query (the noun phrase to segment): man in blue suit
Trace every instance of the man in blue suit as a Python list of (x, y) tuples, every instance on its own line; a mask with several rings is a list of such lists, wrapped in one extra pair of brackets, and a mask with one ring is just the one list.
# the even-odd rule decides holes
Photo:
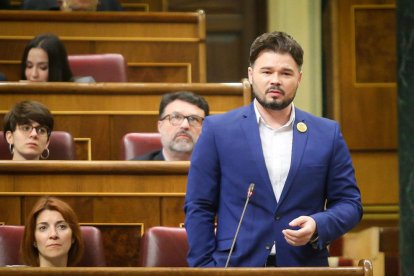
[(360, 192), (356, 184), (351, 157), (337, 123), (328, 119), (316, 117), (295, 107), (293, 101), (302, 76), (303, 51), (300, 45), (288, 34), (280, 32), (262, 34), (253, 43), (250, 50), (250, 65), (248, 75), (255, 97), (253, 104), (223, 114), (207, 117), (203, 125), (202, 133), (194, 149), (189, 172), (184, 210), (186, 214), (185, 224), (189, 243), (188, 261), (190, 266), (213, 267), (225, 266), (246, 200), (248, 188), (252, 182), (256, 186), (246, 209), (228, 266), (239, 267), (288, 266), (328, 266), (326, 245), (357, 225), (362, 216)]

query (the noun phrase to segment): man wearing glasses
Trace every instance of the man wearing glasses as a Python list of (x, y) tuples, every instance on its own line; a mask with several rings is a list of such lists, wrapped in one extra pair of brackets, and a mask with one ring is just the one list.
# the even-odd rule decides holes
[(162, 149), (157, 151), (151, 152), (147, 154), (133, 158), (132, 160), (149, 160), (182, 161), (189, 161), (195, 144), (201, 132), (201, 129), (204, 118), (209, 115), (209, 108), (208, 104), (204, 98), (191, 92), (183, 91), (166, 94), (162, 97), (160, 104), (159, 111), (160, 118), (158, 122), (158, 130), (161, 136)]

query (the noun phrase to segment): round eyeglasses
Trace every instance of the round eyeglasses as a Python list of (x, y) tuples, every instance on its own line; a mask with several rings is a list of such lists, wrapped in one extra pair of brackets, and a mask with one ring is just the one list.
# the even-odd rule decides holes
[(166, 115), (159, 120), (162, 121), (166, 119), (168, 119), (172, 126), (180, 126), (184, 120), (186, 118), (190, 126), (197, 127), (201, 127), (201, 126), (203, 122), (204, 118), (196, 115), (192, 115), (186, 116), (182, 114), (178, 113), (174, 113)]
[(44, 126), (35, 126), (37, 127), (27, 124), (23, 125), (19, 125), (18, 127), (20, 131), (24, 133), (24, 134), (28, 136), (35, 128), (35, 132), (36, 130), (37, 135), (42, 136), (47, 136), (49, 132), (48, 128)]

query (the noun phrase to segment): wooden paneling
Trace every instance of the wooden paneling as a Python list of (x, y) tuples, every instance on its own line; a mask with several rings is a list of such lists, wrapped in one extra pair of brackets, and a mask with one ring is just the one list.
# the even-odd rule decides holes
[[(93, 226), (98, 227), (101, 231), (103, 239), (105, 251), (105, 258), (108, 266), (131, 267), (138, 266), (139, 251), (141, 238), (143, 229), (141, 224), (123, 224), (111, 223), (109, 224), (103, 224), (99, 225), (93, 224)], [(126, 244), (129, 246), (118, 246), (121, 244)]]
[(183, 209), (185, 189), (189, 162), (125, 161), (113, 162), (75, 161), (64, 162), (60, 161), (54, 162), (43, 161), (35, 162), (14, 162), (0, 161), (0, 222), (5, 224), (14, 225), (24, 224), (26, 217), (37, 199), (45, 195), (53, 195), (61, 198), (70, 204), (78, 215), (79, 220), (82, 225), (93, 225), (102, 230), (107, 266), (137, 266), (141, 236), (145, 230), (151, 227), (160, 225), (178, 227), (184, 222), (184, 214)]
[(394, 6), (381, 5), (377, 6), (360, 6), (356, 5), (353, 10), (355, 37), (355, 84), (388, 84), (396, 82), (396, 41), (395, 37), (396, 23), (396, 14)]
[(84, 193), (91, 194), (95, 196), (103, 192), (109, 195), (112, 193), (128, 193), (124, 195), (128, 197), (132, 193), (184, 193), (189, 162), (142, 161), (138, 162), (134, 161), (42, 161), (34, 162), (30, 161), (22, 162), (0, 161), (0, 192), (44, 194), (45, 193)]
[[(229, 83), (213, 84), (199, 83), (190, 84), (184, 83), (144, 84), (130, 83), (118, 84), (102, 83), (90, 84), (68, 83), (0, 83), (0, 116), (3, 116), (16, 102), (30, 99), (42, 102), (51, 110), (55, 120), (55, 130), (64, 130), (70, 132), (74, 138), (86, 138), (91, 145), (91, 154), (92, 160), (117, 160), (119, 155), (119, 144), (123, 135), (129, 132), (157, 132), (158, 109), (161, 96), (165, 93), (177, 91), (192, 91), (204, 97), (208, 102), (212, 114), (221, 113), (248, 104), (251, 100), (250, 84), (245, 80), (241, 83)], [(89, 155), (83, 151), (88, 144), (79, 149), (83, 149), (78, 159), (84, 159)]]
[[(394, 81), (396, 72), (395, 67), (396, 54), (395, 49), (395, 35), (391, 35), (390, 32), (395, 33), (395, 29), (389, 26), (395, 26), (395, 8), (392, 0), (387, 1), (369, 0), (359, 1), (352, 0), (332, 1), (337, 13), (334, 32), (338, 32), (337, 36), (339, 40), (333, 45), (333, 53), (336, 64), (327, 70), (336, 70), (333, 86), (328, 88), (328, 97), (330, 93), (339, 98), (339, 115), (336, 119), (340, 121), (344, 136), (351, 150), (396, 150), (397, 144), (396, 88)], [(383, 16), (390, 20), (386, 31), (387, 35), (383, 37), (384, 29), (382, 24)], [(361, 22), (366, 16), (375, 21), (368, 25)], [(393, 77), (380, 77), (393, 74)], [(380, 43), (386, 46), (376, 46)], [(376, 60), (371, 60), (374, 55)], [(379, 69), (383, 73), (377, 73)], [(387, 47), (387, 51), (382, 49)]]
[[(128, 64), (128, 78), (130, 82), (206, 82), (205, 25), (205, 16), (203, 12), (180, 13), (147, 12), (61, 13), (45, 11), (0, 11), (0, 23), (2, 27), (0, 31), (0, 68), (7, 76), (9, 81), (19, 80), (19, 66), (22, 53), (27, 42), (39, 33), (51, 32), (59, 36), (65, 44), (68, 54), (119, 53), (123, 55)], [(173, 75), (164, 75), (179, 67)], [(145, 78), (138, 75), (145, 71)]]
[(399, 187), (398, 170), (398, 158), (394, 151), (361, 151), (363, 152), (353, 151), (352, 156), (353, 162), (356, 169), (355, 173), (358, 185), (361, 190), (362, 199), (364, 204), (378, 204), (382, 205), (387, 204), (397, 204), (399, 200), (398, 185)]
[(336, 61), (327, 65), (327, 71), (332, 71), (326, 89), (328, 98), (335, 98), (338, 105), (334, 105), (329, 115), (340, 122), (344, 136), (351, 150), (395, 150), (397, 145), (396, 86), (394, 82), (396, 73), (395, 66), (396, 56), (395, 47), (395, 8), (393, 0), (384, 1), (374, 0), (346, 0), (342, 1), (329, 1), (330, 9), (325, 10), (330, 16), (331, 28), (328, 33), (332, 40), (324, 43), (330, 56), (325, 59)]
[[(352, 154), (358, 185), (360, 187), (364, 204), (379, 211), (367, 215), (368, 223), (361, 226), (386, 226), (398, 224), (399, 181), (398, 177), (397, 132), (396, 59), (396, 13), (394, 0), (331, 0), (324, 3), (324, 53), (326, 80), (325, 92), (327, 100), (327, 115), (340, 123), (343, 134)], [(388, 208), (395, 209), (391, 212), (387, 212)]]
[[(203, 81), (214, 82), (235, 82), (247, 76), (247, 64), (249, 47), (254, 38), (267, 30), (267, 0), (233, 0), (229, 1), (211, 0), (196, 1), (194, 0), (120, 0), (123, 10), (127, 12), (133, 11), (148, 12), (160, 11), (171, 12), (194, 12), (201, 9), (206, 12), (206, 40), (205, 40), (207, 60), (206, 79)], [(181, 82), (184, 76), (180, 73), (179, 80), (171, 80), (171, 68), (160, 65), (162, 67), (151, 67), (146, 70), (141, 70), (128, 63), (130, 81), (161, 82)], [(81, 43), (73, 42), (66, 40), (65, 43), (70, 43), (71, 53), (87, 53), (94, 50), (94, 44), (85, 45)], [(12, 76), (18, 76), (19, 70), (8, 65), (0, 64), (0, 71), (4, 71), (4, 67), (9, 70), (5, 71)], [(141, 73), (152, 76), (138, 78)], [(21, 53), (21, 49), (15, 49), (16, 53)], [(197, 78), (192, 78), (192, 82), (197, 82)], [(135, 50), (136, 54), (141, 53), (141, 50)], [(13, 4), (19, 2), (19, 0), (13, 0)], [(173, 75), (178, 74), (174, 70)], [(169, 58), (166, 54), (164, 59)], [(140, 45), (137, 49), (142, 49)], [(184, 69), (180, 66), (180, 70)], [(169, 73), (165, 73), (166, 69)], [(17, 79), (14, 77), (9, 79)]]
[(257, 36), (267, 30), (267, 1), (263, 0), (229, 0), (225, 1), (215, 0), (206, 0), (202, 1), (194, 0), (168, 0), (168, 11), (194, 11), (202, 8), (206, 13), (206, 32), (207, 66), (207, 78), (208, 82), (231, 82), (238, 81), (247, 76), (247, 72), (249, 52), (250, 45)]
[[(15, 197), (1, 196), (0, 197), (0, 214), (1, 212), (0, 225), (5, 224), (18, 225), (23, 224), (22, 217), (20, 216), (21, 212), (20, 198)], [(9, 181), (5, 183), (12, 183), (12, 181)], [(2, 176), (2, 180), (8, 181), (7, 180), (8, 179), (5, 180)]]

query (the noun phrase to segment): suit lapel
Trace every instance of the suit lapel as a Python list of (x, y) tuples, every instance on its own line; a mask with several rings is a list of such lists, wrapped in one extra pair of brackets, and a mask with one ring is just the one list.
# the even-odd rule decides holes
[(278, 208), (285, 199), (288, 192), (295, 178), (295, 177), (299, 170), (303, 155), (306, 145), (308, 137), (308, 130), (303, 128), (305, 127), (307, 128), (309, 127), (304, 116), (305, 114), (304, 112), (296, 108), (295, 113), (295, 119), (293, 127), (293, 134), (292, 149), (291, 164), (289, 172), (280, 198), (278, 204)]
[[(253, 103), (247, 108), (246, 108), (242, 118), (241, 127), (243, 131), (246, 138), (248, 148), (254, 159), (258, 170), (265, 186), (269, 194), (274, 194), (267, 170), (264, 158), (258, 125), (253, 105)], [(273, 195), (274, 201), (274, 207), (276, 207), (276, 199)], [(255, 183), (256, 185), (259, 183)]]

